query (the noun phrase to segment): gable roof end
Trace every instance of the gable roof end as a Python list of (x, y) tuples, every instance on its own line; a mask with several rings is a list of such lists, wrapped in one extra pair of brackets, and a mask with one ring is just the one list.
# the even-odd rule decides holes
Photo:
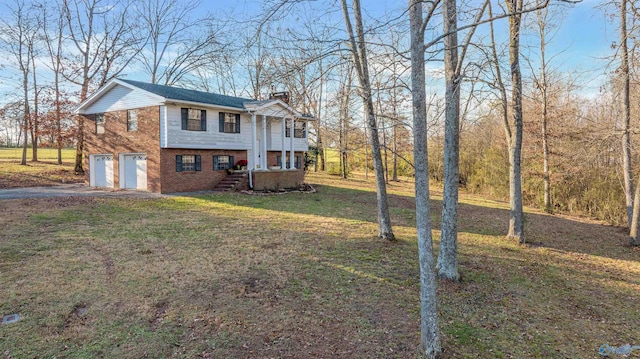
[[(113, 79), (108, 82), (88, 97), (76, 108), (75, 113), (80, 114), (84, 114), (86, 109), (90, 107), (96, 101), (109, 91), (119, 85), (130, 89), (135, 91), (136, 87), (121, 80), (117, 79)], [(162, 102), (166, 99), (153, 93), (149, 93), (149, 95), (155, 98), (158, 102)]]

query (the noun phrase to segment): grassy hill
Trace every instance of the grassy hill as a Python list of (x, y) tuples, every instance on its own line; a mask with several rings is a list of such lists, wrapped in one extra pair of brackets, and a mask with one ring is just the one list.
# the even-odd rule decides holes
[[(413, 190), (410, 182), (392, 183), (388, 190), (397, 244), (377, 240), (376, 207), (373, 181), (358, 177), (346, 181), (329, 175), (310, 174), (307, 179), (318, 192), (264, 196), (230, 193), (143, 199), (83, 198), (4, 200), (0, 205), (0, 314), (20, 313), (21, 321), (0, 326), (0, 347), (5, 356), (17, 358), (30, 357), (85, 358), (103, 357), (266, 358), (416, 358), (419, 341), (419, 287)], [(623, 229), (588, 221), (527, 211), (526, 220), (528, 246), (505, 240), (508, 217), (507, 204), (462, 194), (460, 209), (460, 261), (463, 280), (458, 284), (442, 282), (438, 285), (440, 320), (446, 358), (597, 358), (600, 345), (639, 345), (640, 251), (625, 246), (626, 235)], [(441, 198), (434, 191), (432, 201), (436, 254)]]

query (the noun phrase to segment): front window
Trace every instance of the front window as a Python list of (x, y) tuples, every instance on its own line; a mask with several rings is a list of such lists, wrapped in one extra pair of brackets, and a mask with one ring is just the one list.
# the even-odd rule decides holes
[(183, 155), (182, 158), (182, 170), (185, 171), (195, 171), (195, 155)]
[(201, 155), (176, 155), (176, 172), (180, 172), (201, 171)]
[(105, 124), (104, 118), (104, 114), (102, 113), (95, 115), (96, 130), (96, 134), (104, 134), (105, 130), (104, 124)]
[(135, 110), (128, 110), (127, 113), (127, 131), (137, 131), (138, 125), (137, 115), (137, 111)]
[(219, 132), (226, 133), (240, 133), (240, 114), (228, 113), (220, 112), (219, 122), (219, 128), (220, 126)]
[[(298, 121), (294, 122), (294, 138), (306, 138), (306, 122), (303, 122)], [(290, 121), (286, 121), (286, 137), (290, 137)]]
[(215, 155), (217, 156), (213, 156), (213, 169), (216, 170), (224, 170), (229, 169), (233, 167), (234, 160), (234, 156), (224, 155)]
[(189, 108), (181, 108), (182, 126), (182, 130), (195, 131), (206, 131), (206, 110), (197, 109)]
[(188, 120), (187, 129), (193, 131), (200, 131), (201, 129), (201, 110), (191, 109), (189, 109), (188, 114)]

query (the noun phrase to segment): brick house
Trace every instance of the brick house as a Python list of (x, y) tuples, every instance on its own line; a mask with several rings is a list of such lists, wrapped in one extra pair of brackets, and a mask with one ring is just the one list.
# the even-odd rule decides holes
[(228, 176), (228, 169), (246, 163), (248, 184), (257, 190), (296, 187), (303, 183), (304, 175), (304, 154), (308, 149), (307, 128), (311, 117), (300, 113), (278, 98), (260, 101), (122, 79), (114, 79), (98, 90), (80, 105), (77, 112), (84, 116), (86, 182), (93, 187), (99, 187), (146, 190), (161, 193), (211, 190)]

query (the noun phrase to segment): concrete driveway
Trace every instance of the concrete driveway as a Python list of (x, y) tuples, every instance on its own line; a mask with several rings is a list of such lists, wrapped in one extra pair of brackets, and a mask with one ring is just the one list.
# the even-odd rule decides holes
[(115, 197), (150, 198), (158, 198), (164, 196), (160, 194), (145, 191), (127, 190), (99, 189), (89, 187), (84, 184), (65, 184), (65, 185), (42, 187), (31, 187), (7, 189), (0, 189), (0, 200), (5, 199), (40, 198), (64, 197), (75, 196), (92, 196)]

